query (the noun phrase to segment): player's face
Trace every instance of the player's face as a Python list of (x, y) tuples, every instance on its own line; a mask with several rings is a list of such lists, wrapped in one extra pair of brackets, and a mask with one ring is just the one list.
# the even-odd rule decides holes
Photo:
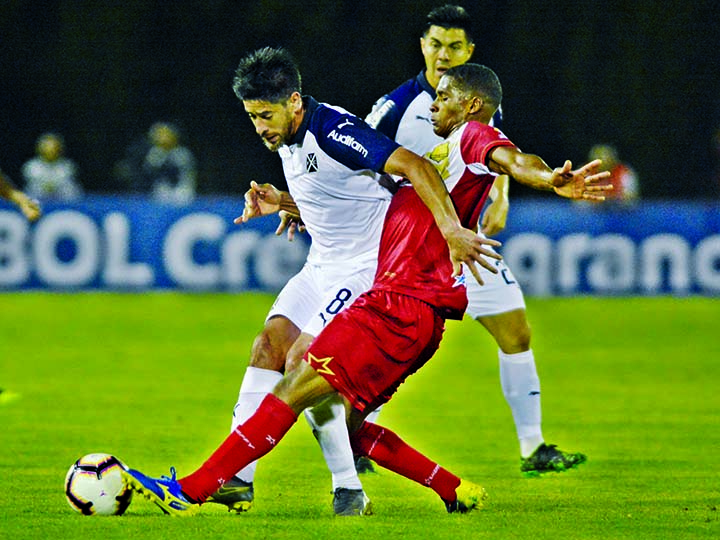
[(455, 127), (465, 122), (466, 108), (467, 99), (453, 84), (453, 79), (449, 75), (441, 78), (436, 91), (436, 98), (433, 102), (430, 108), (431, 114), (431, 121), (434, 133), (439, 136), (445, 138), (450, 134)]
[(265, 101), (253, 100), (243, 101), (244, 107), (255, 127), (256, 132), (261, 138), (266, 147), (275, 153), (284, 144), (291, 139), (299, 125), (298, 114), (302, 115), (302, 103), (299, 94), (294, 94), (286, 101), (275, 103)]
[(436, 88), (442, 75), (450, 68), (466, 63), (472, 55), (474, 50), (474, 44), (468, 43), (466, 34), (464, 30), (455, 28), (448, 29), (432, 25), (421, 39), (421, 48), (425, 60), (426, 70), (425, 74), (432, 87)]

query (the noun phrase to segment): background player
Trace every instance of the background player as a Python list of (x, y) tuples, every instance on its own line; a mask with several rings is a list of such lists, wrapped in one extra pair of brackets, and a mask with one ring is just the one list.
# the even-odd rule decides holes
[[(401, 383), (429, 360), (439, 345), (446, 318), (461, 318), (468, 304), (461, 261), (480, 260), (478, 247), (466, 242), (475, 234), (465, 228), (477, 222), (479, 211), (497, 173), (507, 174), (536, 189), (552, 189), (564, 197), (602, 200), (605, 187), (596, 184), (609, 173), (594, 174), (601, 162), (595, 161), (573, 172), (570, 161), (553, 171), (537, 156), (521, 153), (499, 130), (486, 125), (501, 102), (501, 85), (492, 70), (474, 63), (452, 69), (442, 78), (431, 114), (435, 131), (449, 138), (430, 152), (452, 196), (452, 200), (430, 178), (411, 182), (415, 188), (401, 187), (393, 199), (385, 219), (378, 257), (378, 269), (372, 288), (334, 318), (313, 342), (301, 361), (292, 367), (251, 417), (234, 431), (198, 470), (178, 481), (172, 468), (172, 477), (152, 478), (133, 468), (123, 472), (125, 480), (135, 490), (145, 494), (166, 512), (179, 514), (192, 512), (231, 475), (246, 464), (270, 451), (295, 423), (300, 412), (340, 392), (345, 401), (353, 446), (360, 455), (368, 455), (381, 465), (433, 489), (440, 496), (449, 512), (464, 512), (481, 506), (486, 493), (482, 487), (461, 479), (415, 451), (391, 431), (363, 420), (368, 412), (390, 399)], [(480, 278), (473, 261), (468, 266), (476, 278)], [(386, 165), (385, 172), (395, 169)]]
[(40, 205), (36, 200), (32, 199), (20, 190), (16, 189), (8, 178), (4, 174), (0, 169), (0, 197), (15, 204), (29, 221), (35, 221), (40, 217), (41, 213)]
[[(469, 304), (467, 314), (482, 324), (493, 337), (498, 345), (500, 380), (503, 393), (511, 409), (519, 441), (521, 457), (521, 472), (532, 474), (566, 470), (586, 461), (586, 455), (579, 453), (563, 452), (554, 445), (545, 444), (541, 427), (540, 384), (530, 343), (531, 331), (526, 315), (523, 293), (512, 273), (503, 261), (497, 261), (498, 274), (483, 273), (483, 286), (471, 280), (467, 283)], [(411, 150), (424, 155), (442, 139), (432, 131), (429, 108), (436, 96), (435, 90), (443, 74), (449, 69), (469, 61), (475, 49), (471, 30), (471, 20), (464, 8), (456, 5), (445, 5), (428, 13), (425, 31), (420, 41), (426, 69), (377, 101), (367, 119), (368, 123)], [(493, 201), (483, 216), (480, 234), (495, 234), (504, 228), (508, 207), (508, 176), (499, 175), (489, 196)], [(368, 470), (370, 466), (360, 458), (356, 464), (359, 471)], [(490, 123), (499, 128), (500, 112), (499, 108)]]
[[(0, 197), (15, 204), (29, 221), (35, 221), (40, 217), (41, 211), (38, 202), (30, 198), (23, 192), (15, 188), (7, 177), (3, 173), (0, 169)], [(9, 402), (15, 398), (18, 394), (0, 388), (0, 404)]]

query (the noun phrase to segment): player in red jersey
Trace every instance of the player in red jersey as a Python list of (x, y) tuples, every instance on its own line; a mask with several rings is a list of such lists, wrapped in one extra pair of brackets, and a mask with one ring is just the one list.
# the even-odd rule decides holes
[[(147, 495), (168, 513), (190, 513), (240, 468), (270, 451), (295, 423), (300, 412), (339, 392), (345, 399), (351, 443), (356, 454), (368, 456), (379, 465), (433, 489), (440, 496), (449, 512), (464, 512), (481, 507), (486, 492), (481, 486), (461, 479), (410, 447), (393, 432), (363, 420), (370, 411), (389, 400), (397, 388), (432, 356), (440, 343), (446, 318), (461, 318), (467, 302), (461, 265), (438, 226), (437, 209), (433, 201), (424, 202), (412, 187), (402, 187), (396, 194), (387, 213), (380, 246), (378, 269), (373, 287), (332, 320), (318, 336), (303, 357), (304, 362), (296, 362), (248, 420), (236, 428), (198, 470), (181, 479), (165, 477), (158, 480), (133, 469), (123, 472), (127, 482), (135, 489)], [(431, 109), (434, 130), (447, 139), (430, 153), (450, 192), (461, 227), (467, 228), (477, 224), (478, 213), (497, 174), (506, 174), (534, 188), (552, 190), (564, 197), (602, 200), (605, 187), (599, 184), (608, 174), (596, 172), (601, 162), (594, 161), (575, 171), (569, 161), (552, 171), (539, 157), (521, 152), (498, 130), (486, 125), (501, 102), (501, 84), (489, 68), (472, 63), (449, 70), (443, 77)], [(470, 265), (471, 272), (479, 279), (477, 269)]]

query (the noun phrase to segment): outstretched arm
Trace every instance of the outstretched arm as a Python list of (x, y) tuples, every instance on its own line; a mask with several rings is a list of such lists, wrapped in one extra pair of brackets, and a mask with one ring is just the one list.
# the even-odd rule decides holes
[(492, 150), (488, 165), (492, 170), (501, 174), (508, 174), (519, 182), (538, 190), (553, 190), (560, 196), (573, 199), (581, 199), (601, 201), (605, 199), (604, 193), (612, 189), (611, 185), (601, 183), (611, 175), (607, 171), (597, 172), (602, 161), (595, 160), (576, 170), (572, 170), (572, 164), (568, 159), (561, 168), (552, 169), (538, 156), (521, 152), (516, 147), (502, 146)]
[(41, 214), (41, 210), (38, 202), (30, 198), (23, 192), (14, 188), (8, 179), (0, 172), (0, 197), (1, 197), (17, 205), (26, 218), (31, 221), (37, 220)]
[(440, 230), (448, 244), (455, 276), (462, 272), (461, 264), (465, 262), (478, 282), (483, 283), (478, 270), (475, 266), (476, 262), (493, 273), (497, 273), (496, 267), (484, 258), (501, 259), (499, 255), (482, 247), (483, 245), (500, 246), (499, 242), (488, 239), (481, 239), (472, 231), (462, 227), (447, 189), (439, 174), (431, 162), (404, 148), (400, 147), (391, 154), (384, 167), (384, 172), (406, 178), (410, 181), (419, 196), (431, 211)]

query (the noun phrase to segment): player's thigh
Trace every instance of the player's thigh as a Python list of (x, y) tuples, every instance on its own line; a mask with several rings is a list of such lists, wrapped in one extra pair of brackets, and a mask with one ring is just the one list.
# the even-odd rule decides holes
[(288, 352), (293, 344), (300, 334), (301, 329), (310, 319), (314, 312), (313, 308), (321, 297), (322, 293), (318, 285), (318, 280), (311, 266), (305, 265), (300, 272), (291, 278), (280, 292), (267, 315), (263, 329), (254, 341), (251, 353), (250, 365), (254, 367), (283, 371)]
[(315, 306), (314, 312), (307, 323), (302, 328), (302, 332), (311, 336), (317, 336), (337, 314), (348, 308), (359, 296), (370, 288), (374, 278), (375, 268), (365, 267), (355, 268), (336, 268), (325, 270), (323, 277), (324, 286), (321, 297)]
[(339, 314), (311, 344), (305, 357), (309, 364), (360, 411), (373, 410), (382, 403), (388, 401), (399, 385), (425, 363), (437, 349), (444, 329), (444, 322), (428, 304), (414, 298), (381, 291), (373, 291), (364, 295), (348, 309)]
[(292, 408), (297, 415), (307, 408), (314, 407), (329, 397), (336, 394), (336, 390), (308, 364), (301, 362), (287, 373), (274, 389), (273, 393)]
[(278, 295), (267, 315), (266, 322), (277, 316), (286, 318), (299, 329), (304, 328), (315, 314), (319, 302), (323, 295), (322, 276), (318, 274), (317, 268), (306, 263), (301, 270), (287, 282)]

